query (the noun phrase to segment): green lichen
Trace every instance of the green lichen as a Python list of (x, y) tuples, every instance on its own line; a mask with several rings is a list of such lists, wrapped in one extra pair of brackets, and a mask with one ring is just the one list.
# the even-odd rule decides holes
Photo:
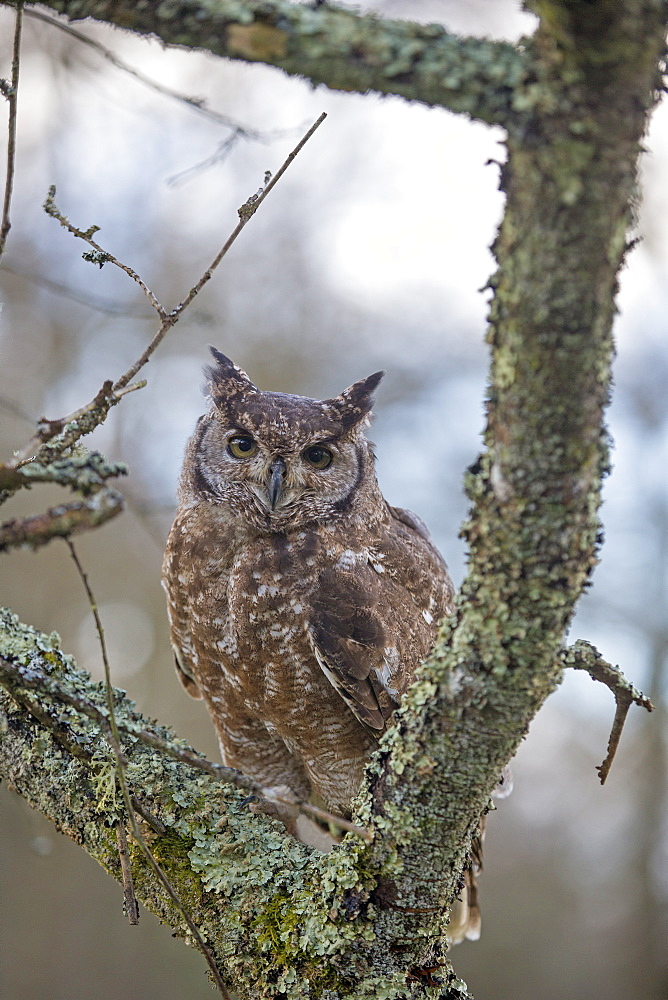
[(45, 658), (53, 667), (57, 667), (63, 662), (70, 667), (73, 663), (72, 659), (65, 658), (60, 649), (61, 639), (58, 633), (54, 631), (47, 635), (29, 626), (23, 624), (18, 617), (8, 608), (0, 608), (0, 656), (26, 665), (30, 662), (31, 656), (43, 653), (48, 654)]
[[(160, 866), (181, 901), (189, 912), (196, 912), (201, 905), (202, 895), (202, 885), (190, 862), (189, 853), (191, 842), (170, 829), (163, 835), (149, 835), (148, 840), (151, 853)], [(129, 844), (132, 861), (132, 873), (137, 893), (153, 892), (155, 884), (155, 876), (153, 870), (140, 847), (130, 840)]]
[(117, 814), (120, 802), (120, 793), (118, 787), (118, 770), (116, 762), (110, 751), (106, 753), (94, 755), (91, 762), (93, 767), (92, 783), (95, 790), (96, 808), (98, 812), (107, 816), (111, 813)]
[[(80, 446), (75, 446), (68, 456), (55, 458), (49, 462), (32, 461), (15, 470), (8, 471), (4, 476), (12, 475), (7, 484), (15, 488), (21, 486), (29, 488), (36, 483), (52, 482), (75, 489), (86, 496), (101, 486), (108, 479), (128, 474), (128, 466), (124, 463), (108, 462), (100, 452), (88, 451)], [(4, 477), (0, 475), (0, 480), (4, 481)]]

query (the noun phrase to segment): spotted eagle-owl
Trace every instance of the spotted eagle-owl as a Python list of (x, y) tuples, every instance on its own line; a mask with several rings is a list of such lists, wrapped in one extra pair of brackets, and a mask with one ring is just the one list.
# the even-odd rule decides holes
[(267, 786), (286, 786), (301, 800), (316, 792), (331, 810), (349, 816), (351, 799), (358, 791), (367, 759), (434, 638), (438, 620), (452, 610), (454, 590), (445, 565), (418, 516), (387, 504), (377, 484), (372, 446), (364, 434), (381, 371), (361, 380), (334, 398), (322, 400), (259, 390), (241, 369), (212, 347), (215, 363), (206, 369), (211, 404), (188, 444), (180, 483), (178, 512), (167, 543), (163, 573), (178, 673), (189, 694), (204, 699), (216, 728), (224, 761)]

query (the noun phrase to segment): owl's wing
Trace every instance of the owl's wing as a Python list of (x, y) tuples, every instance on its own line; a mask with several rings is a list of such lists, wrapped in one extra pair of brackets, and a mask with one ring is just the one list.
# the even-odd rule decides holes
[(177, 675), (187, 692), (195, 699), (202, 698), (195, 674), (196, 655), (193, 648), (189, 625), (188, 606), (179, 577), (183, 545), (181, 528), (178, 517), (173, 526), (169, 536), (163, 565), (162, 584), (167, 596), (167, 607), (170, 624), (170, 640), (174, 655)]
[(432, 544), (423, 523), (408, 512), (391, 510), (392, 518), (388, 531), (375, 545), (356, 553), (348, 551), (339, 563), (321, 574), (313, 599), (309, 625), (309, 635), (313, 652), (323, 672), (359, 720), (370, 729), (379, 731), (383, 729), (413, 677), (417, 664), (428, 654), (434, 639), (438, 621), (451, 607), (453, 589), (444, 561)]
[[(411, 510), (390, 506), (389, 509), (395, 524), (395, 530), (399, 524), (409, 529), (409, 533), (403, 532), (406, 541), (411, 540), (414, 544), (418, 544), (422, 552), (428, 554), (430, 558), (435, 559), (446, 571), (447, 577), (447, 568), (443, 558), (434, 544), (430, 533), (424, 521)], [(448, 577), (448, 582), (451, 587), (451, 582)]]
[(371, 568), (357, 565), (354, 570), (331, 568), (321, 574), (312, 607), (308, 631), (311, 647), (319, 665), (332, 685), (360, 721), (372, 730), (381, 731), (399, 702), (399, 693), (393, 685), (393, 672), (386, 656), (387, 641), (385, 617), (382, 613), (382, 595), (377, 576)]
[(175, 666), (177, 674), (182, 684), (188, 693), (195, 699), (200, 699), (203, 697), (190, 666), (191, 658), (188, 651), (184, 646), (186, 644), (180, 644), (174, 641), (174, 629), (172, 629), (172, 639), (171, 643), (174, 654)]

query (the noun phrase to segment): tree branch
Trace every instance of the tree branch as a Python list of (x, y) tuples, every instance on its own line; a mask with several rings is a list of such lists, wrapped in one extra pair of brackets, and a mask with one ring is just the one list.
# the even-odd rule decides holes
[[(369, 867), (369, 845), (350, 835), (331, 855), (323, 855), (293, 840), (280, 823), (249, 811), (246, 792), (218, 782), (141, 739), (140, 732), (148, 732), (177, 751), (185, 749), (182, 741), (138, 714), (123, 692), (114, 691), (114, 704), (129, 793), (166, 833), (152, 833), (151, 850), (191, 915), (223, 974), (243, 997), (271, 996), (305, 979), (313, 989), (330, 989), (330, 997), (351, 996), (364, 1000), (395, 996), (405, 982), (408, 958), (383, 971), (373, 968), (375, 914), (368, 901), (377, 875)], [(122, 802), (116, 798), (115, 760), (105, 737), (105, 724), (76, 706), (87, 703), (106, 716), (105, 686), (92, 680), (59, 651), (59, 640), (21, 624), (11, 613), (0, 609), (0, 773), (14, 789), (96, 859), (122, 885), (123, 873), (117, 850), (117, 825), (124, 820)], [(174, 901), (150, 874), (144, 856), (129, 846), (135, 896), (187, 941), (191, 933)], [(441, 997), (464, 998), (452, 975)]]
[(67, 537), (99, 526), (114, 517), (122, 511), (124, 502), (121, 494), (109, 487), (104, 487), (87, 498), (50, 508), (41, 514), (11, 520), (0, 525), (0, 553), (15, 547), (26, 547), (34, 550), (57, 537)]
[(11, 81), (0, 80), (0, 90), (7, 101), (9, 109), (7, 153), (5, 183), (2, 213), (0, 220), (0, 259), (4, 253), (7, 237), (11, 227), (10, 212), (15, 171), (18, 92), (20, 65), (20, 52), (24, 5), (23, 0), (19, 0), (16, 4), (15, 26), (12, 56)]
[[(165, 0), (150, 4), (113, 0), (47, 0), (43, 4), (73, 20), (91, 17), (140, 33), (156, 35), (167, 44), (201, 48), (227, 58), (262, 62), (335, 90), (394, 94), (432, 106), (437, 105), (492, 124), (507, 125), (523, 113), (519, 96), (525, 80), (527, 58), (522, 51), (509, 43), (458, 37), (439, 25), (426, 25), (359, 14), (353, 10), (327, 5), (294, 4), (288, 0)], [(5, 5), (13, 7), (15, 0), (1, 0)]]
[(562, 658), (564, 666), (587, 671), (592, 678), (606, 685), (612, 692), (615, 698), (616, 708), (605, 759), (597, 768), (601, 783), (605, 783), (614, 759), (629, 709), (634, 703), (650, 712), (654, 709), (651, 700), (635, 688), (624, 676), (619, 667), (609, 664), (591, 644), (583, 640), (578, 640), (574, 645), (563, 651)]

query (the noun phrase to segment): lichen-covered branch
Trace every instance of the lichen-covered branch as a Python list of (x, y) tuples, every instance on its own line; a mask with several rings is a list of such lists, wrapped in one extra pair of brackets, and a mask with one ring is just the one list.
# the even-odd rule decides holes
[[(121, 512), (124, 504), (123, 496), (105, 483), (108, 479), (127, 474), (127, 467), (121, 463), (109, 463), (99, 452), (80, 450), (44, 464), (34, 460), (22, 465), (18, 461), (0, 465), (0, 504), (20, 489), (29, 489), (36, 483), (53, 483), (68, 487), (79, 494), (82, 498), (52, 507), (40, 514), (16, 518), (0, 523), (0, 553), (15, 547), (38, 548), (56, 537), (66, 537), (97, 527)], [(50, 454), (54, 454), (53, 442), (43, 446)]]
[(54, 483), (76, 489), (86, 496), (93, 493), (102, 486), (107, 479), (128, 474), (128, 467), (123, 463), (110, 463), (97, 451), (82, 451), (78, 453), (44, 464), (34, 461), (18, 467), (0, 464), (0, 493), (12, 493), (21, 488), (29, 488), (36, 483)]
[[(426, 25), (362, 14), (352, 9), (327, 5), (298, 4), (287, 0), (161, 0), (155, 3), (137, 3), (131, 0), (47, 0), (42, 4), (73, 20), (91, 17), (137, 32), (154, 34), (168, 44), (203, 49), (227, 58), (262, 62), (336, 90), (392, 94), (466, 114), (486, 122), (504, 125), (523, 109), (527, 99), (522, 89), (527, 71), (525, 53), (511, 44), (475, 38), (460, 38), (439, 25)], [(13, 7), (15, 0), (1, 0), (6, 5)]]
[[(147, 382), (138, 382), (120, 391), (115, 390), (111, 380), (106, 380), (92, 401), (65, 417), (54, 420), (43, 418), (38, 421), (37, 432), (23, 449), (9, 462), (0, 466), (0, 503), (17, 490), (31, 484), (16, 471), (30, 463), (34, 470), (38, 466), (44, 468), (71, 454), (73, 446), (84, 436), (90, 433), (105, 420), (110, 409), (129, 393), (145, 386)], [(55, 481), (62, 482), (62, 468)]]
[[(280, 824), (250, 810), (245, 791), (218, 782), (142, 739), (141, 733), (153, 732), (160, 741), (184, 747), (170, 732), (142, 718), (122, 692), (113, 693), (129, 790), (141, 814), (152, 817), (144, 836), (214, 955), (223, 975), (240, 997), (278, 996), (375, 999), (402, 997), (408, 971), (421, 955), (420, 940), (391, 952), (391, 937), (384, 937), (388, 954), (379, 962), (375, 940), (376, 911), (369, 903), (370, 894), (382, 873), (370, 869), (370, 846), (350, 834), (333, 854), (323, 855), (293, 840)], [(0, 611), (0, 775), (20, 794), (88, 852), (122, 885), (124, 877), (117, 851), (117, 826), (125, 819), (116, 781), (116, 761), (107, 739), (105, 686), (93, 681), (60, 651), (58, 637), (37, 632), (6, 611)], [(136, 897), (188, 941), (190, 935), (180, 912), (150, 871), (142, 854), (129, 843), (132, 880)], [(443, 966), (443, 992), (429, 995), (458, 1000), (466, 995)], [(81, 711), (81, 704), (94, 705), (97, 712)], [(428, 995), (417, 988), (412, 996)]]
[(98, 527), (120, 513), (123, 509), (124, 501), (122, 495), (110, 487), (105, 487), (86, 498), (52, 507), (39, 514), (7, 521), (0, 525), (0, 553), (12, 548), (21, 547), (35, 549), (58, 537), (68, 537)]

